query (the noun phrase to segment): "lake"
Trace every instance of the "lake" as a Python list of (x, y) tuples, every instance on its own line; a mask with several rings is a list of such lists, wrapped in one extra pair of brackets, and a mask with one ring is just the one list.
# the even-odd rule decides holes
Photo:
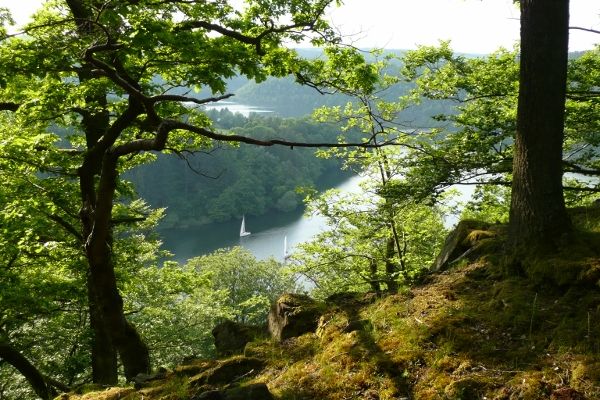
[[(203, 105), (204, 110), (214, 110), (218, 111), (226, 109), (235, 114), (236, 113), (242, 114), (243, 116), (248, 117), (254, 113), (262, 114), (269, 113), (273, 113), (273, 111), (271, 110), (242, 104), (231, 101), (220, 101), (215, 103)], [(190, 103), (190, 107), (194, 105), (194, 103)]]
[[(209, 224), (199, 227), (164, 229), (160, 231), (164, 243), (164, 247), (174, 253), (176, 261), (183, 262), (190, 258), (209, 253), (217, 249), (225, 247), (242, 246), (251, 251), (257, 258), (262, 259), (273, 257), (282, 262), (284, 258), (284, 241), (287, 236), (288, 253), (298, 244), (310, 240), (313, 236), (327, 228), (325, 218), (319, 215), (306, 216), (301, 210), (289, 213), (273, 212), (263, 216), (245, 216), (246, 230), (251, 232), (251, 236), (239, 237), (241, 220)], [(360, 190), (359, 183), (362, 177), (356, 176), (350, 178), (337, 186), (341, 191), (350, 192)]]
[[(190, 258), (210, 253), (220, 248), (241, 246), (249, 250), (259, 259), (265, 259), (272, 257), (280, 261), (284, 261), (284, 243), (287, 237), (287, 252), (291, 252), (298, 244), (308, 241), (318, 233), (328, 228), (325, 218), (319, 215), (305, 216), (301, 210), (289, 213), (273, 212), (263, 216), (245, 216), (246, 224), (246, 230), (251, 232), (250, 236), (239, 237), (241, 220), (209, 224), (198, 227), (165, 229), (159, 230), (164, 242), (164, 247), (173, 253), (177, 261), (184, 262)], [(228, 101), (221, 101), (216, 103), (202, 106), (206, 109), (220, 110), (224, 109), (247, 116), (253, 113), (269, 113), (273, 111)], [(353, 176), (335, 187), (343, 192), (356, 192), (361, 190), (359, 184), (362, 178), (358, 176)], [(454, 185), (461, 193), (458, 200), (463, 201), (470, 198), (475, 186), (465, 185)], [(448, 216), (445, 222), (449, 228), (457, 222), (457, 216)]]
[[(329, 228), (324, 217), (320, 215), (304, 215), (301, 210), (289, 213), (273, 212), (263, 216), (245, 216), (246, 230), (251, 232), (250, 236), (239, 237), (241, 220), (209, 224), (199, 227), (164, 229), (160, 231), (164, 243), (164, 247), (173, 253), (177, 261), (184, 262), (190, 258), (210, 253), (220, 248), (237, 246), (241, 246), (249, 250), (259, 259), (265, 259), (272, 257), (280, 261), (284, 261), (284, 242), (287, 236), (287, 249), (290, 253), (298, 244), (308, 241), (318, 233)], [(361, 190), (359, 183), (363, 178), (359, 176), (353, 176), (335, 187), (343, 192), (356, 192)], [(454, 185), (461, 193), (457, 200), (466, 201), (471, 197), (475, 186), (469, 185)], [(445, 219), (445, 224), (449, 228), (457, 222), (457, 216), (451, 215)]]

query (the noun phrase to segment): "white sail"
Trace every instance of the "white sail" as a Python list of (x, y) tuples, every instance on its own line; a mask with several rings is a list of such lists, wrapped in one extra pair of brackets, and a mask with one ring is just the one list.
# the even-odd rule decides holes
[(287, 241), (287, 236), (284, 236), (284, 260), (287, 260), (290, 256), (290, 254), (288, 254)]
[(242, 219), (242, 221), (240, 231), (240, 237), (242, 237), (247, 236), (251, 234), (251, 232), (247, 232), (245, 228), (245, 214)]

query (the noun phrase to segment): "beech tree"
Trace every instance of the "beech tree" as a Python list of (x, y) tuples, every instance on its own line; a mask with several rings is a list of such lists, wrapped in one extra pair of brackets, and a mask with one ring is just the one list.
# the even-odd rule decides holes
[[(600, 50), (598, 46), (569, 60), (567, 56), (568, 22), (568, 5), (561, 2), (541, 5), (534, 1), (523, 3), (523, 23), (521, 48), (511, 51), (502, 49), (483, 58), (471, 58), (453, 54), (447, 42), (435, 47), (423, 47), (405, 56), (405, 72), (408, 78), (417, 80), (416, 96), (451, 102), (456, 105), (455, 113), (436, 117), (441, 125), (431, 130), (429, 144), (412, 152), (407, 175), (422, 183), (424, 192), (440, 191), (453, 184), (481, 184), (511, 187), (510, 221), (512, 246), (517, 250), (539, 247), (554, 249), (571, 228), (564, 200), (582, 199), (584, 195), (596, 195), (600, 190), (597, 181), (579, 178), (600, 176), (599, 162), (596, 149), (600, 138), (598, 111), (600, 106), (596, 88), (600, 82), (596, 73), (600, 60)], [(578, 175), (564, 178), (563, 171)]]
[(565, 104), (567, 79), (569, 13), (569, 0), (521, 0), (521, 42), (519, 90), (516, 139), (514, 150), (512, 192), (509, 225), (513, 244), (517, 246), (557, 246), (563, 234), (567, 233), (571, 228), (564, 201), (562, 182), (562, 155), (564, 136)]
[[(134, 327), (125, 317), (115, 269), (113, 228), (115, 224), (135, 221), (140, 215), (130, 214), (117, 218), (114, 212), (115, 199), (130, 190), (118, 178), (122, 171), (152, 158), (152, 152), (162, 151), (181, 154), (210, 146), (213, 141), (239, 142), (262, 146), (274, 145), (318, 147), (323, 143), (297, 143), (279, 140), (262, 140), (216, 132), (198, 106), (227, 98), (225, 80), (238, 74), (260, 81), (270, 75), (281, 76), (299, 72), (307, 64), (283, 44), (308, 39), (316, 45), (335, 44), (339, 40), (322, 18), (325, 10), (334, 0), (247, 1), (243, 10), (237, 10), (227, 1), (108, 1), (67, 0), (47, 3), (21, 34), (5, 37), (0, 47), (1, 85), (0, 101), (3, 110), (14, 112), (14, 127), (34, 135), (61, 127), (67, 130), (59, 144), (67, 161), (51, 169), (51, 173), (76, 181), (79, 189), (80, 212), (61, 219), (59, 224), (65, 229), (76, 233), (88, 264), (87, 287), (90, 321), (93, 332), (92, 357), (93, 381), (113, 385), (117, 380), (117, 354), (121, 359), (127, 379), (151, 369), (149, 349)], [(201, 97), (194, 91), (210, 93)]]

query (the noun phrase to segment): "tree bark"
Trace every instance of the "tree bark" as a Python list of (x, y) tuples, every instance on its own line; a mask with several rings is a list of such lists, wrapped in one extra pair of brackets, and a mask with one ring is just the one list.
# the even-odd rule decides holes
[(386, 241), (386, 253), (385, 260), (386, 278), (387, 292), (390, 294), (395, 294), (398, 292), (399, 286), (397, 279), (398, 270), (397, 265), (393, 262), (393, 258), (396, 253), (396, 243), (393, 236), (390, 236)]
[(103, 319), (98, 297), (95, 288), (90, 272), (88, 272), (87, 284), (88, 294), (88, 303), (90, 319), (90, 324), (93, 334), (91, 346), (92, 378), (94, 383), (110, 385), (115, 385), (118, 381), (118, 374), (117, 353)]
[(514, 156), (512, 194), (510, 216), (510, 230), (512, 243), (515, 248), (555, 247), (563, 235), (570, 230), (570, 221), (565, 208), (562, 186), (562, 153), (568, 50), (569, 0), (521, 0), (521, 37), (520, 86), (518, 104), (517, 131)]
[(20, 372), (27, 380), (37, 395), (43, 399), (51, 399), (57, 394), (50, 385), (48, 385), (42, 374), (37, 369), (33, 364), (16, 349), (7, 342), (0, 342), (0, 359), (4, 360), (7, 362)]
[[(112, 253), (112, 229), (110, 221), (118, 176), (117, 168), (118, 156), (112, 154), (111, 149), (106, 149), (102, 158), (97, 191), (89, 179), (93, 179), (95, 166), (84, 163), (80, 173), (83, 206), (81, 212), (81, 219), (84, 227), (85, 249), (89, 265), (88, 287), (90, 302), (91, 321), (94, 332), (93, 354), (94, 380), (98, 379), (98, 383), (116, 384), (116, 369), (115, 348), (118, 352), (123, 364), (126, 378), (130, 380), (140, 373), (150, 373), (149, 350), (136, 330), (125, 318), (122, 298), (118, 290)], [(93, 150), (89, 155), (94, 159)]]
[(379, 295), (381, 292), (381, 287), (379, 278), (378, 273), (377, 261), (375, 259), (371, 259), (370, 261), (369, 259), (369, 279), (370, 277), (369, 285), (371, 286), (371, 290)]

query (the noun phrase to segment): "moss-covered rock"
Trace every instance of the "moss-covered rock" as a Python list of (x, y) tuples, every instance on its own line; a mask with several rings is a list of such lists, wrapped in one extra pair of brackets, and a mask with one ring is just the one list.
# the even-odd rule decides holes
[(66, 400), (70, 399), (87, 400), (116, 400), (130, 398), (131, 395), (135, 393), (135, 389), (131, 388), (123, 388), (117, 387), (111, 388), (101, 387), (101, 385), (86, 385), (86, 389), (79, 389), (72, 394), (64, 394), (58, 397), (54, 400)]
[(275, 340), (280, 341), (299, 336), (303, 334), (316, 331), (318, 321), (325, 308), (323, 304), (316, 301), (308, 296), (299, 294), (283, 294), (272, 306), (268, 318), (268, 328), (271, 335)]
[(215, 347), (218, 355), (223, 356), (228, 356), (243, 353), (245, 347), (247, 343), (257, 339), (266, 337), (267, 335), (266, 327), (262, 327), (244, 324), (228, 320), (220, 323), (212, 330)]
[(193, 398), (193, 400), (273, 400), (274, 398), (265, 383), (256, 383), (223, 390), (211, 390), (203, 392)]
[(195, 376), (190, 379), (190, 385), (194, 386), (211, 385), (228, 384), (240, 379), (257, 374), (265, 367), (265, 361), (255, 358), (239, 356), (222, 361), (215, 366)]
[(431, 267), (429, 271), (436, 272), (442, 271), (448, 268), (450, 264), (474, 252), (484, 239), (494, 238), (496, 234), (489, 230), (490, 225), (484, 222), (473, 220), (464, 220), (459, 222), (456, 227), (447, 237), (441, 251)]
[(569, 387), (565, 387), (554, 390), (550, 397), (550, 400), (586, 400), (585, 397), (581, 393), (574, 389)]
[(262, 383), (255, 383), (231, 389), (225, 391), (223, 396), (224, 400), (273, 400), (274, 398), (268, 388), (266, 384)]
[(448, 400), (477, 399), (482, 398), (486, 384), (477, 379), (470, 377), (453, 381), (445, 387), (444, 392), (445, 395)]
[(217, 366), (218, 362), (214, 360), (190, 360), (187, 364), (176, 367), (173, 371), (174, 374), (178, 376), (185, 376), (190, 377), (198, 374), (204, 371), (208, 370)]

